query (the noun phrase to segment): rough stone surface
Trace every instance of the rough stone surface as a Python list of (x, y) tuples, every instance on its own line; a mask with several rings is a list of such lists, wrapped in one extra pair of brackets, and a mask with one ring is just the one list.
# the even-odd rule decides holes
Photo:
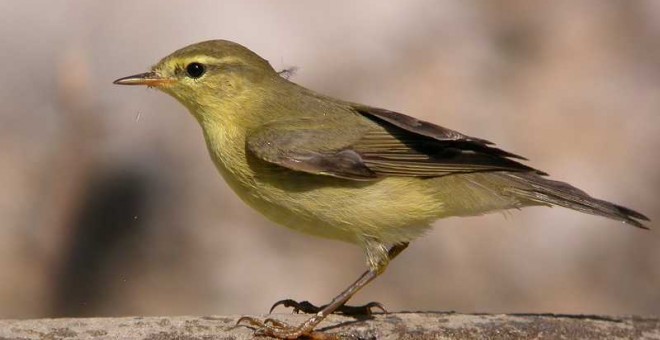
[[(319, 329), (329, 336), (342, 339), (540, 339), (660, 339), (660, 317), (618, 317), (579, 315), (529, 314), (464, 314), (438, 313), (403, 313), (377, 314), (368, 318), (355, 318), (333, 315), (324, 322)], [(240, 316), (212, 316), (202, 317), (179, 316), (175, 317), (141, 317), (62, 319), (0, 320), (0, 339), (139, 339), (160, 340), (253, 339), (253, 331), (246, 327), (233, 327)], [(277, 314), (271, 316), (291, 324), (300, 323), (309, 316), (298, 314)]]

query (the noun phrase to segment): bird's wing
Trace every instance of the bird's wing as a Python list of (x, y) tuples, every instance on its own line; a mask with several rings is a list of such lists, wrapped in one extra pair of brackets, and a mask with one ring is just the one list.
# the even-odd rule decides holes
[(247, 149), (259, 159), (288, 168), (293, 170), (356, 180), (371, 180), (378, 179), (378, 175), (367, 167), (359, 154), (351, 149), (351, 144), (361, 137), (363, 132), (353, 126), (349, 126), (344, 129), (336, 122), (321, 122), (310, 119), (297, 119), (295, 120), (286, 120), (267, 124), (250, 133), (246, 142)]
[(485, 153), (497, 156), (526, 160), (526, 158), (489, 146), (495, 144), (487, 140), (468, 136), (452, 130), (396, 112), (377, 108), (362, 106), (356, 106), (354, 110), (365, 116), (375, 120), (384, 126), (392, 125), (420, 137), (427, 137), (431, 139), (468, 150)]
[(521, 157), (493, 147), (488, 141), (463, 135), (457, 132), (395, 112), (365, 107), (355, 107), (353, 113), (360, 117), (360, 127), (350, 126), (351, 121), (317, 122), (311, 119), (278, 122), (265, 125), (250, 134), (247, 140), (247, 148), (258, 158), (293, 170), (356, 180), (373, 180), (387, 176), (422, 177), (437, 177), (460, 173), (495, 171), (519, 171), (543, 173), (511, 159)]
[(492, 146), (494, 144), (486, 140), (468, 136), (443, 127), (395, 112), (376, 108), (357, 106), (356, 111), (375, 122), (382, 129), (374, 129), (367, 132), (362, 139), (353, 145), (354, 150), (360, 154), (368, 168), (381, 175), (435, 177), (458, 173), (497, 171), (515, 171), (534, 172), (541, 175), (546, 174), (512, 159), (526, 160), (525, 158)]

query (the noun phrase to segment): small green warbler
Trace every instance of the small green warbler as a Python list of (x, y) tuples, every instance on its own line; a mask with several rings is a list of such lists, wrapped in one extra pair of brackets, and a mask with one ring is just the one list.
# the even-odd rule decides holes
[(390, 261), (426, 230), (434, 220), (452, 216), (470, 216), (529, 206), (560, 206), (591, 214), (603, 216), (642, 228), (640, 221), (649, 219), (633, 210), (595, 198), (568, 184), (547, 179), (545, 173), (521, 163), (525, 158), (495, 147), (490, 141), (473, 137), (392, 111), (349, 102), (322, 95), (300, 86), (279, 75), (267, 61), (243, 46), (229, 41), (215, 40), (194, 44), (176, 51), (159, 62), (148, 72), (118, 79), (114, 84), (150, 86), (171, 95), (186, 107), (201, 126), (210, 155), (220, 174), (242, 200), (274, 222), (301, 232), (352, 243), (361, 247), (366, 255), (368, 270), (355, 282), (326, 305), (320, 308), (287, 300), (280, 303), (316, 314), (301, 325), (292, 326), (273, 320), (262, 321), (247, 316), (240, 320), (257, 329), (257, 334), (286, 339), (320, 336), (314, 329), (328, 314), (351, 307), (344, 306), (351, 296), (383, 272)]

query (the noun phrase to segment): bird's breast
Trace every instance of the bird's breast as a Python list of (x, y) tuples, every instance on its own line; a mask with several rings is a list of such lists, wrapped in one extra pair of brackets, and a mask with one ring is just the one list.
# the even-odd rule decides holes
[(205, 128), (206, 142), (215, 165), (228, 184), (243, 201), (272, 221), (303, 233), (355, 243), (361, 243), (365, 237), (377, 238), (394, 243), (407, 241), (417, 236), (437, 215), (442, 205), (423, 190), (421, 180), (409, 178), (388, 178), (374, 182), (354, 181), (326, 176), (298, 172), (257, 159), (246, 150), (245, 141), (247, 133), (222, 127)]

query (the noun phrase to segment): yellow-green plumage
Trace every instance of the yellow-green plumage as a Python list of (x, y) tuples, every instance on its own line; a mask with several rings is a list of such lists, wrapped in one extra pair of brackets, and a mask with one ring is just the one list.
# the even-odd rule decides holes
[(251, 318), (266, 334), (283, 338), (293, 338), (309, 334), (324, 317), (338, 308), (359, 289), (383, 271), (388, 262), (439, 218), (476, 215), (534, 205), (556, 205), (611, 218), (643, 228), (639, 220), (648, 220), (645, 216), (630, 209), (594, 198), (568, 184), (544, 178), (544, 173), (520, 163), (521, 157), (496, 148), (489, 142), (394, 112), (343, 101), (318, 94), (284, 79), (263, 59), (246, 48), (232, 42), (216, 40), (188, 46), (161, 60), (150, 72), (117, 80), (118, 84), (153, 86), (173, 96), (186, 106), (201, 126), (211, 156), (220, 173), (242, 200), (274, 222), (301, 232), (358, 244), (365, 250), (370, 270), (314, 317), (297, 328), (268, 325)]
[[(403, 150), (409, 148), (397, 138), (382, 139), (378, 136), (394, 134), (375, 122), (354, 111), (354, 104), (323, 96), (298, 86), (279, 76), (268, 63), (243, 47), (229, 42), (213, 41), (187, 47), (166, 58), (154, 67), (154, 71), (166, 75), (169, 70), (182, 69), (186, 64), (194, 61), (219, 66), (218, 82), (206, 80), (195, 86), (162, 88), (184, 103), (201, 124), (209, 151), (219, 171), (237, 194), (248, 204), (275, 222), (296, 230), (320, 236), (361, 244), (368, 239), (390, 244), (410, 241), (426, 229), (429, 223), (441, 217), (476, 215), (494, 211), (542, 203), (519, 197), (505, 190), (520, 184), (502, 172), (455, 174), (430, 178), (425, 177), (385, 176), (377, 180), (365, 182), (295, 171), (260, 159), (251, 154), (246, 145), (249, 137), (262, 131), (262, 127), (270, 124), (289, 133), (315, 126), (321, 126), (312, 138), (306, 138), (300, 147), (322, 152), (348, 148), (362, 141), (355, 149), (361, 153)], [(393, 166), (397, 169), (413, 166), (422, 175), (431, 176), (439, 167), (410, 164), (399, 162)], [(397, 159), (412, 160), (428, 159), (428, 154), (402, 153)], [(372, 161), (366, 163), (386, 174), (391, 167)], [(278, 144), (274, 139), (267, 152), (277, 152)], [(242, 66), (251, 61), (250, 67)]]
[[(641, 226), (635, 219), (646, 219), (641, 214), (591, 197), (566, 184), (540, 178), (543, 173), (515, 161), (520, 157), (492, 147), (489, 142), (392, 112), (330, 98), (301, 87), (283, 78), (263, 59), (249, 50), (232, 42), (217, 40), (188, 46), (165, 58), (152, 68), (151, 76), (168, 82), (158, 83), (157, 88), (173, 96), (186, 106), (201, 125), (211, 157), (219, 171), (235, 192), (248, 204), (275, 222), (301, 232), (358, 244), (365, 248), (371, 263), (379, 262), (380, 248), (410, 241), (419, 236), (436, 219), (452, 216), (467, 216), (533, 205), (560, 205), (590, 213), (603, 215)], [(197, 79), (186, 74), (186, 67), (193, 63), (204, 65), (205, 73)]]

